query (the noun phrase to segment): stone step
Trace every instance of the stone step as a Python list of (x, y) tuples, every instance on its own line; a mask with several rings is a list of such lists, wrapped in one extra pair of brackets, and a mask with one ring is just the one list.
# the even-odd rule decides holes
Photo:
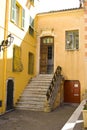
[(40, 95), (38, 94), (42, 95), (46, 95), (46, 92), (42, 91), (26, 91), (26, 94), (29, 95)]
[(36, 97), (31, 97), (33, 96), (29, 97), (31, 96), (23, 97), (23, 95), (20, 99), (20, 101), (22, 100), (26, 101), (27, 99), (27, 101), (30, 100), (34, 101), (32, 100), (38, 101), (42, 101), (46, 100), (46, 97), (38, 97), (40, 96)]
[(27, 87), (24, 91), (24, 92), (27, 91), (45, 91), (43, 92), (47, 91), (47, 88), (41, 88), (39, 87), (35, 88)]
[(44, 104), (44, 102), (34, 101), (21, 101), (20, 100), (19, 105), (34, 105), (32, 106), (36, 105), (43, 106)]
[(52, 76), (46, 76), (48, 77), (41, 76), (37, 76), (39, 77), (35, 77), (31, 79), (31, 81), (36, 80), (34, 81), (42, 79), (44, 82), (44, 80), (48, 80), (48, 81), (52, 79)]
[(45, 82), (30, 82), (29, 86), (38, 86), (36, 85), (42, 86), (46, 86), (50, 85), (51, 82), (47, 82), (43, 81)]
[(33, 93), (37, 92), (35, 93), (41, 92), (42, 93), (43, 91), (44, 95), (47, 91), (47, 89), (40, 89), (36, 88), (38, 89), (34, 88), (36, 89), (26, 89), (23, 91), (27, 93), (31, 93), (35, 92)]
[(24, 102), (22, 103), (34, 103), (34, 105), (36, 101), (36, 105), (38, 103), (39, 104), (40, 103), (44, 103), (44, 100), (41, 100), (37, 99), (39, 100), (35, 99), (34, 100), (32, 99), (33, 100), (29, 99), (31, 100), (27, 99), (29, 100), (23, 99), (22, 99), (18, 102), (20, 103)]
[(20, 104), (16, 107), (19, 108), (23, 108), (36, 109), (40, 109), (40, 108), (44, 109), (43, 104), (42, 106), (38, 105), (20, 105)]
[(24, 96), (29, 98), (30, 97), (34, 97), (38, 98), (39, 97), (40, 98), (41, 97), (45, 98), (46, 96), (44, 93), (43, 96), (40, 92), (39, 95), (35, 93), (29, 93), (31, 94), (25, 93), (23, 93), (22, 95), (24, 98)]
[(23, 106), (17, 106), (16, 109), (20, 110), (24, 110), (37, 111), (44, 111), (44, 107), (38, 107), (40, 108), (34, 107), (32, 107), (28, 106), (30, 107), (26, 106), (27, 107)]
[(25, 90), (26, 89), (30, 88), (35, 89), (48, 89), (49, 87), (49, 85), (40, 85), (40, 87), (38, 83), (37, 85), (30, 85), (26, 86)]

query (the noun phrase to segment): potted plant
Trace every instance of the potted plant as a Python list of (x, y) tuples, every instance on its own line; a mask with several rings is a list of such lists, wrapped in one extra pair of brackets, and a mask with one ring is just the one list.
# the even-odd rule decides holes
[(83, 114), (83, 118), (84, 124), (84, 128), (87, 128), (87, 99), (85, 105), (84, 103)]

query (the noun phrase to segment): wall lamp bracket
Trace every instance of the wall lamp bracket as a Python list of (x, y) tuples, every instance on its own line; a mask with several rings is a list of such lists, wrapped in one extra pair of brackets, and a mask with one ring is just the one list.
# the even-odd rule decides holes
[(7, 37), (7, 39), (2, 41), (0, 45), (0, 53), (2, 49), (3, 50), (7, 48), (11, 45), (12, 42), (13, 44), (14, 36), (13, 38), (12, 34), (9, 34)]

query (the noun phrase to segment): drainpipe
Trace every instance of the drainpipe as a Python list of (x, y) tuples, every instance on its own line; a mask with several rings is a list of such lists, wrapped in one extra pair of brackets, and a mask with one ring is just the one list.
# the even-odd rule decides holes
[[(6, 74), (7, 62), (7, 49), (4, 49), (3, 52), (3, 82), (2, 95), (2, 113), (4, 113), (6, 109), (6, 76), (7, 72)], [(9, 0), (6, 0), (5, 14), (5, 22), (4, 27), (5, 25), (4, 30), (4, 38), (6, 41), (8, 34), (8, 26), (9, 12)]]
[(87, 0), (84, 0), (84, 4), (83, 2), (84, 6), (84, 43), (85, 41), (84, 45), (85, 51), (84, 50), (85, 63), (85, 90), (84, 91), (85, 95), (82, 96), (86, 96), (87, 94)]

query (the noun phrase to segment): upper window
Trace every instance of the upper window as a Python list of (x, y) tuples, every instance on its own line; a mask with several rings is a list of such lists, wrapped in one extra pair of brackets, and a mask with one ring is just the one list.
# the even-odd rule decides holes
[(48, 44), (53, 43), (53, 37), (44, 37), (42, 42), (45, 44)]
[(65, 36), (66, 34), (66, 42), (65, 49), (68, 50), (78, 50), (79, 48), (79, 31), (77, 30), (73, 30), (71, 31), (66, 31)]
[(34, 20), (30, 15), (29, 24), (29, 34), (32, 36), (34, 36)]
[(34, 6), (34, 0), (30, 0), (31, 5)]
[(11, 4), (11, 19), (15, 24), (23, 29), (24, 29), (25, 23), (25, 11), (22, 7), (18, 2), (15, 1), (17, 0), (10, 0), (12, 1)]

